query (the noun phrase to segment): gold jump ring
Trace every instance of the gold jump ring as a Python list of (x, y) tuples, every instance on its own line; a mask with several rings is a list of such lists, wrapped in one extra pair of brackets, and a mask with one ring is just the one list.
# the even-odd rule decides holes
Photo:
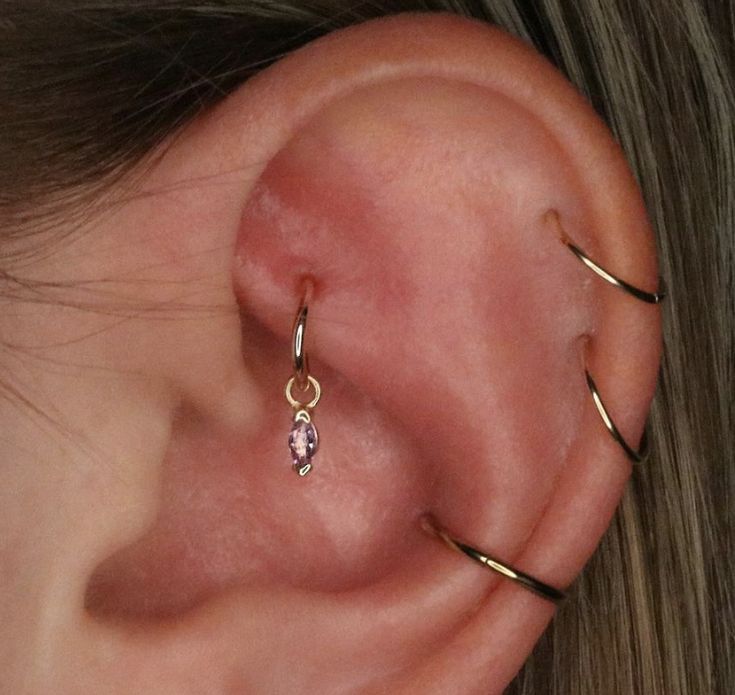
[(304, 410), (308, 411), (314, 409), (320, 400), (321, 394), (321, 387), (318, 381), (312, 375), (307, 375), (307, 389), (309, 385), (314, 389), (314, 396), (311, 401), (305, 404), (295, 399), (292, 393), (293, 387), (296, 383), (298, 377), (292, 376), (287, 382), (285, 390), (285, 396), (290, 405), (296, 410)]

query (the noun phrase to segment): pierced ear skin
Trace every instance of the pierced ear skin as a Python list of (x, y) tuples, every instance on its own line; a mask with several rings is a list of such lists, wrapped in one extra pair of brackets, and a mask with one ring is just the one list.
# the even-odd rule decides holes
[[(192, 320), (149, 325), (136, 354), (116, 346), (132, 339), (125, 326), (108, 333), (97, 347), (118, 371), (161, 385), (158, 400), (137, 403), (156, 424), (145, 444), (146, 456), (120, 456), (120, 464), (95, 473), (110, 502), (105, 508), (69, 500), (85, 561), (68, 570), (73, 591), (62, 640), (50, 637), (48, 675), (72, 691), (175, 693), (502, 693), (551, 619), (559, 592), (572, 584), (607, 528), (636, 458), (658, 370), (660, 335), (655, 247), (638, 189), (617, 144), (588, 104), (554, 68), (521, 42), (487, 25), (445, 15), (408, 15), (363, 23), (314, 42), (263, 71), (187, 128), (141, 183), (143, 192), (98, 228), (99, 255), (126, 229), (134, 230), (135, 247), (113, 259), (122, 267), (156, 267), (156, 283), (145, 286), (162, 302), (175, 284), (226, 310)], [(308, 373), (319, 378), (318, 456), (309, 438), (307, 397), (284, 398), (286, 381), (305, 386)], [(305, 277), (313, 283), (308, 300), (308, 368), (294, 354), (294, 326)], [(117, 438), (134, 437), (136, 419), (119, 412)]]

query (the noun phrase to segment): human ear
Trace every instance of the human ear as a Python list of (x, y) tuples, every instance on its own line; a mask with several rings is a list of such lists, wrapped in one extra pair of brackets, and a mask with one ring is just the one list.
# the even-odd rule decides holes
[[(215, 692), (500, 692), (520, 667), (554, 612), (552, 604), (447, 549), (420, 526), (426, 511), (455, 534), (557, 587), (572, 583), (604, 532), (632, 469), (622, 449), (603, 426), (584, 376), (589, 369), (625, 442), (639, 442), (655, 385), (660, 347), (659, 311), (606, 283), (570, 253), (559, 227), (605, 267), (645, 289), (657, 286), (653, 238), (636, 184), (608, 130), (562, 76), (524, 44), (488, 26), (445, 16), (406, 15), (364, 24), (317, 41), (264, 71), (180, 134), (141, 183), (143, 191), (98, 227), (99, 254), (124, 226), (133, 244), (108, 263), (153, 268), (145, 290), (160, 305), (186, 286), (203, 306), (217, 305), (225, 311), (187, 321), (147, 324), (136, 351), (120, 346), (131, 336), (108, 330), (94, 348), (122, 373), (146, 375), (153, 392), (135, 384), (153, 423), (140, 455), (96, 474), (94, 486), (112, 501), (103, 509), (67, 502), (82, 562), (68, 569), (88, 614), (73, 653), (58, 644), (62, 674), (80, 660), (97, 665), (96, 677), (130, 684), (139, 692), (182, 692), (208, 682)], [(312, 370), (324, 388), (317, 415), (322, 447), (308, 477), (293, 476), (285, 443), (291, 416), (281, 393), (290, 368), (291, 323), (306, 276), (314, 281), (308, 336)], [(140, 419), (120, 407), (116, 440), (134, 437)]]

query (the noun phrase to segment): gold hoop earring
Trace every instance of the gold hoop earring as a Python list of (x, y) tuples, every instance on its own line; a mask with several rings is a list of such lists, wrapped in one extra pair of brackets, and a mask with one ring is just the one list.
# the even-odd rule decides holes
[[(294, 322), (292, 334), (292, 354), (293, 374), (286, 384), (285, 395), (287, 401), (294, 411), (293, 422), (288, 439), (288, 444), (292, 459), (292, 469), (302, 477), (306, 476), (312, 468), (312, 460), (318, 450), (319, 444), (318, 432), (312, 420), (312, 412), (321, 398), (321, 386), (317, 379), (310, 374), (308, 356), (305, 347), (305, 338), (310, 299), (313, 291), (313, 284), (308, 280), (304, 285), (304, 289)], [(301, 392), (304, 398), (300, 400), (294, 396), (294, 386)], [(309, 400), (304, 399), (312, 392)]]
[(432, 515), (428, 514), (421, 518), (421, 524), (424, 529), (440, 538), (449, 548), (463, 554), (487, 569), (513, 581), (523, 588), (550, 602), (559, 603), (566, 598), (566, 593), (519, 570), (491, 556), (487, 553), (463, 542), (455, 538), (447, 531), (438, 524)]
[[(435, 521), (431, 515), (425, 515), (421, 521), (422, 528), (440, 539), (450, 548), (461, 553), (491, 571), (495, 572), (548, 601), (558, 603), (566, 598), (565, 592), (546, 583), (493, 557), (488, 553), (457, 539)], [(573, 243), (562, 227), (558, 213), (554, 210), (550, 210), (546, 217), (552, 219), (560, 233), (560, 240), (585, 266), (611, 285), (623, 291), (633, 298), (651, 304), (660, 304), (667, 294), (661, 289), (650, 292), (641, 289), (615, 275), (590, 258), (579, 246)], [(589, 371), (585, 368), (586, 382), (597, 411), (607, 431), (620, 446), (628, 458), (635, 463), (641, 463), (649, 453), (647, 435), (645, 428), (638, 452), (630, 446), (617, 428), (604, 403), (594, 380)]]

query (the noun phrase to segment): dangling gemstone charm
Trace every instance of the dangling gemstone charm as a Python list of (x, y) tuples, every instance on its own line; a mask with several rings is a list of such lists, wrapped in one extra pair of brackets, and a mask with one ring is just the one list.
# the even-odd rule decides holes
[[(308, 279), (304, 286), (304, 293), (294, 321), (292, 343), (292, 354), (294, 374), (286, 384), (285, 395), (288, 402), (294, 411), (293, 425), (289, 434), (288, 443), (291, 454), (293, 470), (303, 477), (311, 470), (313, 457), (318, 450), (318, 432), (312, 421), (311, 414), (319, 401), (321, 394), (320, 383), (309, 373), (308, 358), (304, 345), (304, 340), (308, 310), (308, 303), (314, 285)], [(302, 394), (308, 394), (313, 388), (313, 398), (307, 403), (303, 403), (294, 397), (293, 392), (294, 384)]]
[(310, 402), (306, 404), (300, 402), (295, 399), (292, 393), (296, 378), (292, 377), (286, 385), (285, 394), (289, 404), (295, 409), (293, 424), (288, 437), (288, 443), (292, 458), (293, 470), (303, 477), (312, 469), (312, 457), (318, 452), (318, 432), (311, 418), (311, 411), (317, 404), (321, 395), (321, 389), (318, 381), (309, 374), (307, 384), (314, 389), (314, 396)]
[(321, 397), (322, 391), (318, 381), (309, 374), (308, 383), (314, 390), (314, 396), (309, 403), (301, 403), (294, 398), (292, 393), (296, 377), (291, 377), (286, 385), (286, 399), (294, 410), (293, 424), (288, 437), (288, 447), (291, 452), (291, 460), (294, 470), (303, 478), (311, 469), (311, 461), (319, 447), (319, 435), (314, 424), (311, 420), (311, 412)]
[(290, 450), (292, 455), (293, 466), (294, 470), (302, 476), (306, 475), (310, 470), (312, 465), (311, 460), (318, 450), (318, 433), (316, 428), (312, 422), (308, 411), (301, 410), (296, 413), (288, 441)]

